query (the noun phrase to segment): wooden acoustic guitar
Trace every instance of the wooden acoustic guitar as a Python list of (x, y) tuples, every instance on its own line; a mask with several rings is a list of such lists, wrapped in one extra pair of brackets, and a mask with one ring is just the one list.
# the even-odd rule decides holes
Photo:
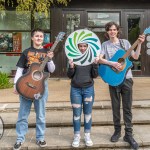
[[(45, 80), (49, 77), (49, 73), (43, 71), (47, 62), (49, 61), (49, 57), (47, 56), (46, 56), (43, 61), (42, 64), (36, 63), (32, 63), (30, 67), (28, 72), (19, 78), (16, 84), (16, 89), (18, 93), (27, 99), (34, 100), (40, 99), (42, 96), (44, 92), (45, 88), (44, 84)], [(59, 42), (60, 41), (62, 40), (65, 34), (64, 32), (59, 32), (58, 36), (57, 36), (55, 41), (50, 50), (50, 51), (54, 51), (55, 48)]]
[[(128, 58), (128, 57), (131, 53), (132, 50), (137, 46), (139, 41), (138, 42), (138, 38), (131, 47), (126, 51), (121, 49), (117, 51), (113, 57), (108, 61), (111, 61), (118, 62), (122, 64), (122, 69), (119, 71), (111, 66), (103, 64), (100, 64), (98, 71), (100, 76), (104, 82), (105, 82), (112, 86), (117, 86), (121, 84), (122, 84), (125, 79), (126, 74), (128, 70), (132, 67), (132, 63)], [(145, 35), (150, 33), (150, 27), (145, 29), (143, 34)]]

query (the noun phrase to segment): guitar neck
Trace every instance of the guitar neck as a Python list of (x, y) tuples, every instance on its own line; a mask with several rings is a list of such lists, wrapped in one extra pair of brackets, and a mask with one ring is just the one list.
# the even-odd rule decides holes
[[(50, 59), (47, 55), (44, 60), (40, 66), (39, 71), (43, 71), (46, 64), (49, 60)], [(49, 51), (52, 51), (50, 52), (54, 51), (54, 50), (56, 47), (59, 41), (57, 40), (56, 40)]]
[(54, 50), (56, 47), (59, 41), (55, 41), (50, 50), (50, 51), (54, 51)]
[(40, 66), (39, 71), (43, 71), (46, 64), (49, 60), (49, 57), (47, 55), (44, 60)]
[(124, 60), (125, 59), (130, 55), (132, 50), (135, 49), (139, 42), (138, 38), (134, 43), (127, 51), (123, 56)]

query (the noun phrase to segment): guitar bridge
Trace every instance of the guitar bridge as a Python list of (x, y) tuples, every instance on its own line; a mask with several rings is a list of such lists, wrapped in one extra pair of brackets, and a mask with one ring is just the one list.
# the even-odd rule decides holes
[(32, 84), (28, 82), (26, 82), (26, 85), (30, 87), (30, 88), (37, 89), (35, 88), (37, 87)]

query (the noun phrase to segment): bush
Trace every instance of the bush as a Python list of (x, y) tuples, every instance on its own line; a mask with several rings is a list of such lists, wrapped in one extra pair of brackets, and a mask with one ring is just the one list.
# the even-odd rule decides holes
[(13, 87), (13, 83), (11, 83), (9, 78), (8, 75), (8, 74), (0, 72), (0, 89), (12, 88)]

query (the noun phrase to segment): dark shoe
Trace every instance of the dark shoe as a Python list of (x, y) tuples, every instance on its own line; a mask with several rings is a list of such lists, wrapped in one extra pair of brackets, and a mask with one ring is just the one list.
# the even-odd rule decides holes
[(139, 146), (137, 142), (136, 142), (132, 136), (124, 136), (124, 138), (123, 138), (125, 142), (127, 142), (130, 144), (131, 148), (135, 149), (133, 150), (138, 150)]
[(36, 144), (40, 146), (42, 148), (46, 147), (47, 146), (46, 141), (42, 140), (44, 141), (37, 141)]
[(110, 142), (117, 142), (121, 136), (121, 132), (115, 131), (110, 140), (112, 141)]
[(13, 148), (13, 150), (20, 150), (22, 145), (22, 143), (20, 142), (16, 142)]

